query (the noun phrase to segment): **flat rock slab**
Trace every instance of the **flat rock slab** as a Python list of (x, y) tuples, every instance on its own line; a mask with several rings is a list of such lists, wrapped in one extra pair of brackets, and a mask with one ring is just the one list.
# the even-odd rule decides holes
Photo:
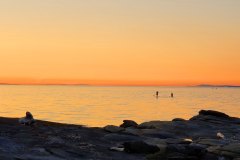
[(22, 160), (63, 160), (67, 159), (72, 160), (77, 160), (81, 159), (86, 160), (98, 159), (107, 160), (112, 160), (113, 158), (117, 160), (122, 160), (122, 158), (127, 160), (140, 159), (144, 159), (145, 155), (130, 155), (124, 152), (114, 152), (109, 150), (109, 148), (116, 144), (113, 140), (121, 140), (122, 143), (126, 140), (137, 140), (136, 136), (117, 134), (110, 133), (101, 128), (89, 128), (78, 125), (72, 125), (55, 123), (43, 121), (37, 121), (34, 126), (27, 126), (18, 124), (18, 119), (10, 118), (0, 118), (0, 159), (15, 160), (17, 159)]
[(117, 133), (125, 130), (124, 129), (124, 128), (112, 125), (108, 125), (104, 127), (104, 130), (111, 133)]
[[(35, 125), (31, 126), (19, 125), (18, 119), (10, 118), (0, 118), (0, 159), (39, 160), (57, 160), (68, 159), (73, 160), (77, 159), (90, 160), (94, 159), (103, 160), (136, 160), (134, 159), (142, 160), (148, 158), (152, 160), (165, 159), (196, 159), (201, 160), (214, 159), (221, 159), (228, 160), (240, 158), (240, 119), (231, 117), (223, 113), (214, 111), (201, 111), (199, 115), (195, 116), (189, 120), (177, 119), (173, 121), (158, 121), (145, 122), (139, 125), (135, 122), (131, 120), (124, 121), (123, 127), (109, 125), (104, 128), (89, 128), (79, 125), (62, 124), (43, 121), (36, 121)], [(222, 134), (224, 138), (219, 138), (218, 133)]]

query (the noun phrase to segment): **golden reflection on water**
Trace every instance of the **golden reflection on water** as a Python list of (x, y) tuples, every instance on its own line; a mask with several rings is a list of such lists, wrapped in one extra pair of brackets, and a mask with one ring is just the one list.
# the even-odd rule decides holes
[[(13, 85), (0, 85), (0, 116), (5, 117), (19, 117), (24, 116), (25, 112), (28, 111), (32, 112), (36, 119), (52, 121), (65, 123), (80, 124), (91, 126), (103, 126), (109, 124), (119, 125), (125, 119), (131, 119), (136, 121), (139, 123), (152, 120), (169, 120), (178, 117), (187, 119), (197, 114), (200, 109), (212, 109), (221, 111), (231, 115), (232, 116), (240, 117), (240, 101), (239, 97), (240, 93), (240, 88), (209, 88), (187, 87), (104, 87), (82, 86), (35, 86)], [(155, 91), (159, 91), (159, 98), (154, 97)], [(172, 91), (174, 94), (174, 98), (169, 98)]]

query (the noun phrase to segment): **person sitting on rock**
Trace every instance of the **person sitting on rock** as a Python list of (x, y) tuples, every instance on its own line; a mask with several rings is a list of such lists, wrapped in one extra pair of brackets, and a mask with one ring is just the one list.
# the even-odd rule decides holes
[(27, 125), (31, 125), (35, 123), (35, 121), (32, 114), (30, 112), (26, 112), (26, 116), (22, 118), (19, 119), (19, 123), (22, 124)]

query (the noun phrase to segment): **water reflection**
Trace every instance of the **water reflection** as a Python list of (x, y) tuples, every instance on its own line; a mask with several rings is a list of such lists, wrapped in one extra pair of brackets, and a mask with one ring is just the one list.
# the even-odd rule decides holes
[[(176, 117), (179, 117), (187, 119), (196, 114), (201, 109), (213, 109), (225, 112), (231, 115), (240, 117), (239, 113), (240, 107), (240, 100), (238, 96), (240, 93), (240, 89), (232, 88), (225, 88), (213, 89), (209, 88), (179, 87), (104, 87), (82, 86), (14, 86), (0, 85), (0, 116), (11, 117), (22, 117), (27, 110), (31, 111), (37, 119), (47, 120), (67, 123), (82, 124), (93, 126), (103, 126), (107, 124), (114, 124), (119, 125), (123, 119), (132, 119), (140, 123), (140, 122), (152, 120), (170, 120)], [(159, 91), (157, 100), (153, 94), (157, 91)], [(171, 98), (171, 92), (175, 94), (174, 98)]]

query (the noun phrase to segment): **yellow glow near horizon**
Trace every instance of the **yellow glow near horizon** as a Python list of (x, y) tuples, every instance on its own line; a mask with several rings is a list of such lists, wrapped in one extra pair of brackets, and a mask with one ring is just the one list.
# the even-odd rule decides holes
[(210, 1), (204, 0), (188, 1), (148, 0), (105, 0), (101, 1), (95, 0), (84, 1), (78, 0), (48, 0), (36, 1), (26, 0), (20, 1), (16, 0), (0, 1), (0, 83), (35, 84), (84, 84), (107, 85), (192, 85), (202, 83), (240, 85), (240, 62), (240, 0), (214, 0)]

